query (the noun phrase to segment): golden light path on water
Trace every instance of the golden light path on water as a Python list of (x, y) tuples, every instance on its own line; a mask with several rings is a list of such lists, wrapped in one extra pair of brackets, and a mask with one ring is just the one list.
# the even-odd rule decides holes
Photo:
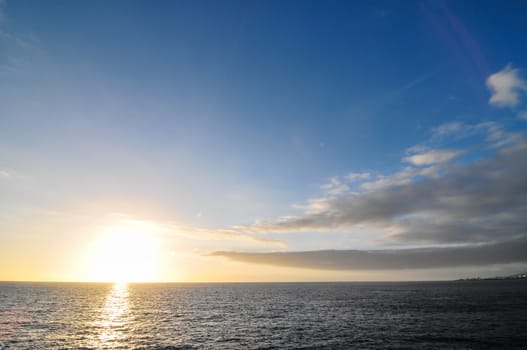
[(130, 320), (129, 290), (127, 283), (115, 283), (106, 297), (104, 306), (101, 310), (100, 314), (95, 323), (96, 329), (98, 329), (98, 337), (95, 337), (93, 347), (96, 348), (121, 348), (126, 346), (128, 335), (127, 331)]

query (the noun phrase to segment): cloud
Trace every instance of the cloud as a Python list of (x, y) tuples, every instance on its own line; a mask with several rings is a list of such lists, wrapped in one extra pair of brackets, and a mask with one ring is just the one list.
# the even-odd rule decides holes
[[(460, 140), (477, 137), (483, 137), (489, 146), (496, 148), (507, 146), (521, 141), (524, 136), (522, 132), (510, 132), (505, 130), (501, 124), (491, 121), (474, 124), (467, 124), (460, 122), (447, 123), (432, 129), (432, 135), (427, 144), (434, 144), (438, 142), (450, 139), (456, 140)], [(418, 145), (408, 148), (408, 153), (418, 153), (427, 151), (428, 147), (425, 145)]]
[(362, 183), (360, 187), (364, 190), (370, 191), (377, 190), (388, 187), (397, 186), (408, 184), (412, 182), (416, 177), (421, 176), (429, 176), (434, 174), (439, 168), (436, 166), (432, 167), (422, 168), (406, 167), (399, 171), (391, 175), (386, 176), (382, 175), (378, 176), (375, 180)]
[(371, 173), (367, 172), (360, 173), (356, 173), (352, 172), (345, 176), (345, 178), (349, 181), (353, 182), (356, 181), (365, 180), (371, 177)]
[(271, 246), (277, 248), (285, 248), (286, 246), (285, 242), (275, 239), (270, 239), (246, 234), (234, 229), (214, 229), (199, 227), (182, 227), (171, 225), (165, 226), (170, 230), (170, 234), (195, 240), (215, 240), (224, 241), (228, 240), (232, 241), (245, 242), (254, 245), (258, 245)]
[(520, 101), (520, 93), (527, 90), (527, 83), (519, 77), (519, 70), (514, 68), (509, 64), (502, 70), (489, 76), (486, 82), (488, 88), (491, 90), (492, 94), (489, 100), (490, 104), (501, 107), (514, 107), (518, 105)]
[(519, 118), (523, 120), (526, 120), (527, 122), (527, 110), (520, 112), (518, 115)]
[(3, 55), (0, 55), (0, 74), (8, 74), (24, 72), (30, 64), (35, 61), (35, 57), (39, 56), (42, 52), (39, 38), (32, 32), (22, 32), (11, 29), (7, 20), (8, 16), (5, 10), (7, 1), (0, 0), (0, 51)]
[(215, 252), (210, 255), (225, 257), (234, 261), (257, 264), (273, 265), (277, 266), (326, 270), (384, 270), (407, 269), (440, 268), (466, 266), (481, 266), (521, 262), (527, 262), (527, 241), (511, 241), (502, 243), (463, 247), (422, 248), (406, 249), (374, 250), (328, 250), (296, 252), (251, 253), (237, 252)]
[(406, 157), (403, 160), (408, 163), (410, 163), (417, 166), (430, 165), (447, 162), (457, 157), (463, 153), (462, 151), (449, 149), (447, 150), (434, 150)]
[(486, 130), (487, 135), (485, 140), (490, 143), (494, 147), (501, 147), (506, 146), (520, 142), (523, 138), (523, 134), (519, 132), (509, 132), (505, 131), (501, 125), (495, 122), (485, 122), (477, 125), (476, 127)]
[(527, 172), (527, 142), (521, 142), (500, 150), (489, 158), (479, 160), (473, 163), (443, 168), (441, 176), (429, 176), (413, 181), (407, 180), (416, 171), (411, 167), (407, 175), (400, 175), (400, 182), (382, 187), (372, 187), (370, 191), (349, 194), (335, 198), (318, 199), (317, 204), (319, 210), (307, 212), (296, 216), (288, 216), (274, 222), (258, 223), (244, 228), (249, 233), (268, 233), (343, 230), (350, 230), (360, 225), (368, 225), (385, 228), (387, 243), (486, 243), (527, 237), (527, 182), (524, 177)]
[[(341, 270), (377, 270), (439, 268), (466, 266), (480, 266), (527, 262), (527, 180), (527, 143), (523, 131), (510, 132), (497, 122), (486, 122), (471, 124), (456, 121), (433, 128), (429, 141), (407, 148), (407, 154), (402, 160), (407, 166), (388, 176), (366, 173), (351, 173), (345, 176), (332, 178), (322, 188), (327, 192), (320, 198), (308, 199), (301, 214), (287, 216), (271, 221), (236, 227), (237, 231), (255, 235), (281, 233), (346, 231), (353, 235), (356, 231), (375, 233), (369, 243), (383, 246), (389, 249), (367, 250), (329, 250), (294, 252), (251, 253), (231, 251), (218, 251), (211, 254), (242, 262), (314, 269)], [(509, 65), (487, 79), (487, 85), (492, 92), (489, 103), (498, 106), (515, 107), (520, 103), (521, 95), (527, 88), (527, 84), (519, 77), (518, 70)], [(440, 147), (446, 142), (467, 145), (459, 149)], [(360, 180), (359, 192), (351, 192), (350, 183)], [(451, 161), (465, 154), (471, 154), (455, 164)], [(401, 245), (422, 247), (392, 249)]]
[(441, 125), (433, 129), (433, 138), (440, 138), (454, 134), (458, 133), (462, 130), (465, 129), (465, 124), (464, 124), (460, 122), (450, 122)]
[(331, 178), (330, 178), (329, 182), (321, 186), (322, 189), (326, 191), (329, 195), (334, 196), (338, 196), (348, 192), (350, 190), (349, 186), (341, 182), (338, 178), (339, 177), (333, 177)]
[(258, 246), (272, 247), (282, 249), (286, 247), (285, 242), (276, 239), (272, 239), (246, 234), (235, 229), (215, 229), (203, 227), (179, 225), (169, 221), (163, 221), (143, 219), (136, 219), (131, 217), (126, 214), (118, 213), (114, 213), (111, 217), (117, 222), (122, 225), (128, 225), (136, 228), (140, 227), (146, 231), (164, 236), (168, 238), (173, 237), (177, 237), (197, 241), (227, 241), (244, 243), (253, 247)]

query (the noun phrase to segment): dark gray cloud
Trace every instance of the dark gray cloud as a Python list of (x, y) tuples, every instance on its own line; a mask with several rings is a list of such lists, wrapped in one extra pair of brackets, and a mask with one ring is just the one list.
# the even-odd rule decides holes
[(261, 223), (250, 226), (245, 230), (255, 233), (266, 233), (308, 231), (319, 231), (337, 229), (350, 229), (358, 225), (374, 225), (392, 229), (392, 233), (386, 238), (400, 242), (457, 243), (489, 243), (527, 237), (527, 143), (523, 142), (501, 150), (492, 156), (467, 165), (452, 166), (438, 176), (427, 177), (404, 184), (317, 201), (318, 209), (298, 216), (287, 217), (275, 222)]
[(500, 243), (467, 247), (429, 248), (366, 251), (356, 250), (329, 250), (297, 252), (248, 253), (242, 252), (215, 252), (211, 255), (225, 257), (234, 261), (278, 266), (327, 270), (384, 270), (407, 269), (441, 268), (467, 266), (481, 266), (521, 262), (527, 262), (527, 240)]

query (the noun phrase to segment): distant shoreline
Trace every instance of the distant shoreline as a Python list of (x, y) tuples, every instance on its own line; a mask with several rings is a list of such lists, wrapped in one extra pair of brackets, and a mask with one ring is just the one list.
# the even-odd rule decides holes
[(485, 278), (477, 277), (465, 278), (454, 280), (457, 281), (483, 281), (490, 280), (488, 281), (505, 280), (527, 280), (527, 273), (519, 273), (521, 274), (517, 274), (508, 276), (500, 276)]

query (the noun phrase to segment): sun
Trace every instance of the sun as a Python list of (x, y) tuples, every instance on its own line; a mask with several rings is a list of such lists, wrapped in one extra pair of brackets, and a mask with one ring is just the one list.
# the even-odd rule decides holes
[(91, 249), (88, 265), (89, 275), (89, 280), (103, 282), (145, 282), (154, 281), (157, 277), (160, 252), (158, 240), (148, 227), (140, 222), (127, 221), (103, 228), (101, 234), (95, 242)]

